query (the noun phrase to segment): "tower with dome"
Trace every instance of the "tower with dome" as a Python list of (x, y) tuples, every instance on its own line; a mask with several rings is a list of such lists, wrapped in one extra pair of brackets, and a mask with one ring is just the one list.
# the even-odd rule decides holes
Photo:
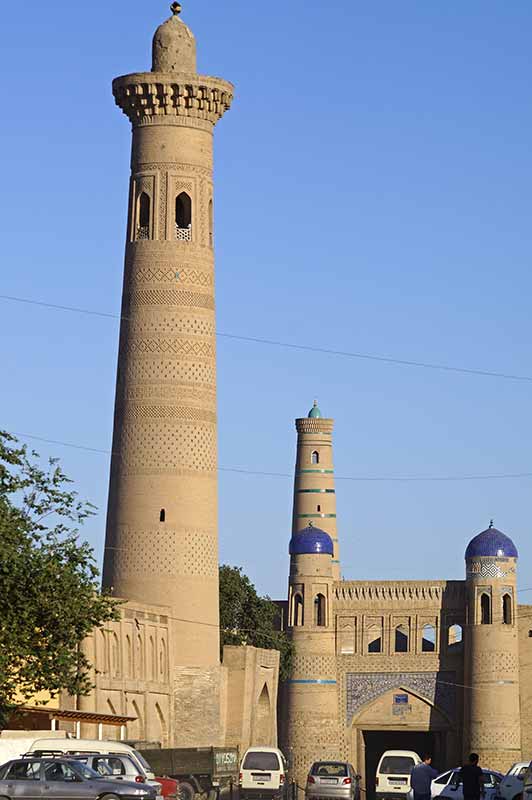
[[(466, 551), (466, 634), (464, 638), (466, 651), (465, 682), (470, 688), (466, 694), (465, 725), (466, 748), (479, 754), (483, 763), (502, 769), (521, 758), (521, 735), (519, 671), (519, 645), (517, 611), (517, 567), (518, 551), (512, 540), (491, 525), (471, 540)], [(496, 720), (496, 725), (487, 722), (490, 718)]]

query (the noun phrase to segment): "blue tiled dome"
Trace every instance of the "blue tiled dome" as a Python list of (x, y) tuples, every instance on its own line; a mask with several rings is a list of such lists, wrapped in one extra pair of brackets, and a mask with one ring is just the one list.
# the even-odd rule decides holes
[(291, 538), (289, 550), (290, 555), (317, 554), (322, 554), (333, 555), (333, 542), (330, 536), (324, 531), (309, 525), (308, 527), (300, 531)]
[(491, 527), (476, 535), (471, 541), (468, 546), (464, 558), (469, 559), (479, 557), (499, 557), (518, 558), (518, 552), (516, 546), (510, 538), (495, 528)]

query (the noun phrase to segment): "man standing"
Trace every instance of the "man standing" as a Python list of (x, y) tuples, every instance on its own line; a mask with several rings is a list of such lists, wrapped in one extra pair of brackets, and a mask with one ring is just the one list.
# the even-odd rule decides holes
[(462, 767), (459, 773), (458, 778), (463, 785), (463, 794), (464, 800), (480, 800), (480, 797), (485, 795), (485, 789), (482, 769), (478, 766), (479, 758), (478, 754), (472, 753), (469, 757), (468, 763)]
[(431, 786), (432, 780), (438, 776), (438, 771), (431, 766), (432, 760), (432, 756), (428, 753), (423, 755), (423, 762), (414, 767), (411, 774), (411, 787), (414, 796), (414, 800), (431, 800)]

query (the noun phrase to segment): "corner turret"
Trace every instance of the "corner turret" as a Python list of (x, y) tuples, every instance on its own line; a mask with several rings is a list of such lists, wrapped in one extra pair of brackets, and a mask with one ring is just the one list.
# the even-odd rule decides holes
[(521, 733), (519, 683), (519, 661), (516, 584), (518, 551), (511, 539), (493, 526), (493, 520), (489, 527), (473, 538), (466, 549), (467, 622), (465, 640), (465, 709), (464, 748), (466, 752), (478, 752), (482, 763), (505, 773), (510, 766), (521, 759)]

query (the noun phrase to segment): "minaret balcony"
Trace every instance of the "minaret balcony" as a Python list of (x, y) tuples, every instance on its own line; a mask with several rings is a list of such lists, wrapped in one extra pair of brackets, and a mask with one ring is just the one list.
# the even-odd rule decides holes
[(191, 224), (184, 227), (180, 227), (177, 223), (175, 226), (176, 238), (179, 241), (192, 241), (192, 228)]
[(148, 240), (150, 237), (149, 226), (139, 226), (137, 229), (136, 240)]

